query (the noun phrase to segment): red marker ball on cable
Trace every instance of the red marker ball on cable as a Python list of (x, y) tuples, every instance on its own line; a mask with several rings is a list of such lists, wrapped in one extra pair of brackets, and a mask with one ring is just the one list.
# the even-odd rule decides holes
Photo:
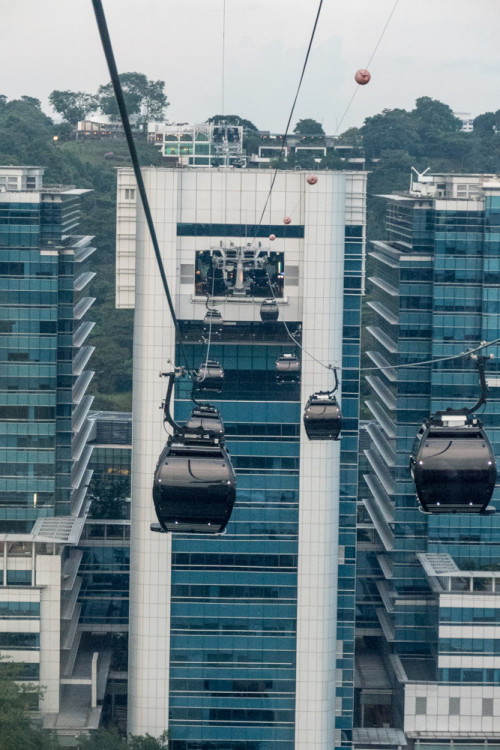
[(359, 69), (356, 73), (354, 78), (356, 82), (360, 85), (365, 85), (370, 81), (371, 77), (371, 76), (370, 72), (366, 69)]
[(283, 218), (283, 222), (286, 226), (287, 225), (291, 224), (292, 219), (289, 217), (287, 216)]
[(273, 241), (277, 238), (276, 237), (274, 234), (270, 234), (269, 236), (269, 240), (272, 241)]
[(318, 179), (315, 175), (309, 175), (307, 178), (307, 183), (310, 185), (314, 185), (317, 183)]

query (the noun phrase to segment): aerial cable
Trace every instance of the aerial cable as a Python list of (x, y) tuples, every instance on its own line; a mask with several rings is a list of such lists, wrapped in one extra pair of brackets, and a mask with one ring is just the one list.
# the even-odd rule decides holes
[[(490, 346), (500, 344), (500, 337), (490, 342), (483, 342), (478, 346), (462, 352), (458, 354), (428, 360), (405, 364), (368, 367), (364, 367), (360, 368), (359, 372), (368, 372), (388, 370), (394, 370), (432, 365), (438, 363), (467, 357)], [(282, 322), (289, 337), (297, 347), (307, 355), (311, 359), (324, 368), (329, 370), (338, 371), (345, 369), (332, 364), (323, 362), (317, 358), (302, 345), (291, 333), (287, 324), (283, 317)], [(274, 301), (278, 304), (268, 270), (266, 269), (268, 284), (270, 290)]]
[[(339, 369), (335, 366), (330, 364), (326, 364), (317, 358), (306, 349), (294, 336), (289, 329), (288, 325), (284, 318), (283, 311), (282, 312), (282, 321), (286, 331), (289, 337), (297, 347), (307, 355), (311, 359), (321, 366), (326, 369), (335, 371)], [(276, 298), (271, 280), (268, 269), (266, 266), (266, 273), (268, 281), (268, 285), (270, 289), (274, 301), (278, 304), (277, 298)]]
[(187, 374), (191, 373), (187, 356), (182, 341), (182, 337), (169, 288), (162, 260), (156, 233), (147, 196), (129, 120), (108, 29), (101, 0), (92, 0), (94, 10), (104, 52), (124, 130), (136, 181), (148, 227), (171, 316), (176, 330), (179, 344), (185, 364)]
[(286, 143), (291, 122), (305, 73), (307, 66), (322, 7), (324, 0), (320, 0), (313, 28), (309, 42), (299, 81), (292, 106), (290, 113), (278, 158), (278, 162), (272, 178), (271, 183), (259, 221), (251, 245), (255, 242), (259, 230), (262, 224), (263, 220), (274, 186), (278, 171), (278, 166), (281, 160), (286, 147)]
[[(373, 51), (364, 70), (368, 70), (373, 59), (380, 45), (394, 13), (400, 0), (395, 0), (395, 3), (388, 17)], [(360, 86), (358, 84), (355, 88), (346, 108), (336, 128), (334, 136), (337, 136), (344, 120), (359, 90)]]
[(483, 342), (478, 346), (462, 352), (461, 353), (419, 362), (396, 365), (392, 365), (373, 367), (368, 367), (360, 368), (360, 372), (373, 371), (378, 371), (390, 369), (398, 369), (418, 367), (448, 361), (455, 359), (464, 358), (468, 357), (473, 354), (486, 348), (495, 345), (500, 344), (500, 337), (490, 342)]
[[(205, 363), (205, 375), (203, 379), (205, 379), (208, 366), (210, 351), (212, 331), (212, 316), (210, 316), (209, 323), (208, 339), (207, 344)], [(211, 299), (213, 304), (214, 295), (215, 279), (215, 270), (212, 265), (212, 291), (211, 296), (208, 292), (206, 306), (207, 310), (211, 309), (208, 306)]]
[(221, 114), (224, 115), (225, 105), (225, 46), (226, 24), (226, 0), (223, 0), (223, 14), (222, 37), (222, 64), (221, 87)]

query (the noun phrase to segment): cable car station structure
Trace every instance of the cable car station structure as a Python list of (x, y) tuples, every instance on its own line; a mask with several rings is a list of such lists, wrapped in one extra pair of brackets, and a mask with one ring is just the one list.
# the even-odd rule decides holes
[[(359, 390), (360, 310), (364, 245), (365, 174), (361, 172), (323, 172), (315, 184), (308, 184), (305, 172), (278, 172), (272, 199), (261, 222), (257, 195), (268, 191), (273, 175), (251, 170), (181, 170), (143, 168), (180, 332), (176, 336), (136, 193), (132, 169), (118, 170), (117, 305), (135, 309), (131, 549), (131, 590), (129, 692), (129, 732), (158, 734), (165, 729), (166, 718), (180, 748), (203, 742), (270, 743), (278, 750), (310, 750), (311, 736), (320, 750), (350, 744), (353, 706), (354, 578)], [(196, 378), (178, 378), (171, 402), (171, 415), (193, 446), (210, 419), (196, 413), (190, 396), (215, 408), (224, 423), (224, 443), (236, 475), (236, 500), (224, 533), (154, 534), (150, 525), (159, 523), (152, 500), (153, 477), (163, 480), (161, 467), (176, 444), (164, 430), (158, 407), (165, 399), (165, 379), (157, 376), (179, 359), (181, 341)], [(302, 416), (311, 395), (333, 390), (336, 378), (325, 362), (344, 368), (336, 396), (342, 409), (342, 441), (308, 438)], [(277, 383), (276, 362), (286, 354), (298, 361), (291, 383)], [(216, 309), (222, 317), (220, 338), (211, 335), (206, 309)], [(245, 248), (241, 264), (226, 253), (224, 271), (221, 248)], [(312, 683), (323, 698), (311, 706)], [(202, 390), (206, 375), (214, 390)], [(272, 320), (261, 314), (271, 308)], [(276, 236), (270, 252), (269, 235)]]

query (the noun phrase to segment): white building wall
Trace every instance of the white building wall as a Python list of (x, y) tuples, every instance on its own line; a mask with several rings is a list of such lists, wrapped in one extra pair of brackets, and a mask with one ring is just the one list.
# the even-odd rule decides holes
[(451, 685), (440, 683), (410, 683), (405, 686), (405, 710), (404, 731), (409, 737), (448, 738), (457, 741), (467, 739), (497, 739), (500, 734), (500, 686), (478, 684), (472, 685)]
[[(174, 360), (175, 335), (153, 249), (142, 211), (138, 215), (135, 282), (133, 430), (131, 513), (131, 539), (129, 653), (128, 726), (130, 733), (160, 735), (168, 725), (169, 649), (171, 536), (150, 532), (150, 524), (156, 521), (152, 499), (152, 486), (155, 467), (166, 437), (159, 408), (165, 395), (166, 383), (158, 374), (168, 368), (168, 359)], [(176, 277), (177, 172), (171, 171), (146, 169), (144, 176), (164, 264), (172, 295), (176, 295)]]
[(61, 557), (58, 553), (53, 555), (37, 555), (36, 560), (36, 584), (41, 587), (40, 596), (41, 627), (40, 634), (40, 684), (44, 689), (40, 704), (40, 708), (43, 713), (58, 713), (60, 706), (61, 634)]
[[(301, 429), (297, 639), (295, 750), (323, 750), (334, 746), (336, 655), (339, 482), (339, 465), (340, 443), (329, 441), (308, 441), (303, 425)], [(319, 363), (342, 364), (342, 350), (343, 284), (345, 215), (345, 178), (341, 175), (334, 175), (325, 180), (322, 176), (316, 185), (305, 193), (305, 238), (301, 270), (301, 288), (303, 308), (303, 348), (318, 361), (306, 355), (302, 359), (301, 392), (302, 410), (312, 392), (332, 388), (334, 384), (334, 375)]]

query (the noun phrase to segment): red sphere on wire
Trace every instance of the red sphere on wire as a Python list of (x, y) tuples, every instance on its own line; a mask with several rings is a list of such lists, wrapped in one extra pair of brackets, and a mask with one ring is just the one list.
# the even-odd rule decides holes
[(317, 183), (318, 179), (315, 175), (309, 175), (307, 178), (307, 183), (310, 185), (314, 185)]
[(360, 69), (356, 72), (355, 77), (355, 81), (360, 85), (365, 85), (370, 81), (371, 77), (371, 76), (370, 72), (366, 69)]
[(287, 225), (291, 224), (292, 220), (290, 217), (286, 216), (283, 218), (283, 222), (286, 226)]
[(276, 237), (274, 234), (270, 234), (269, 236), (269, 240), (272, 241), (273, 241), (277, 238)]

